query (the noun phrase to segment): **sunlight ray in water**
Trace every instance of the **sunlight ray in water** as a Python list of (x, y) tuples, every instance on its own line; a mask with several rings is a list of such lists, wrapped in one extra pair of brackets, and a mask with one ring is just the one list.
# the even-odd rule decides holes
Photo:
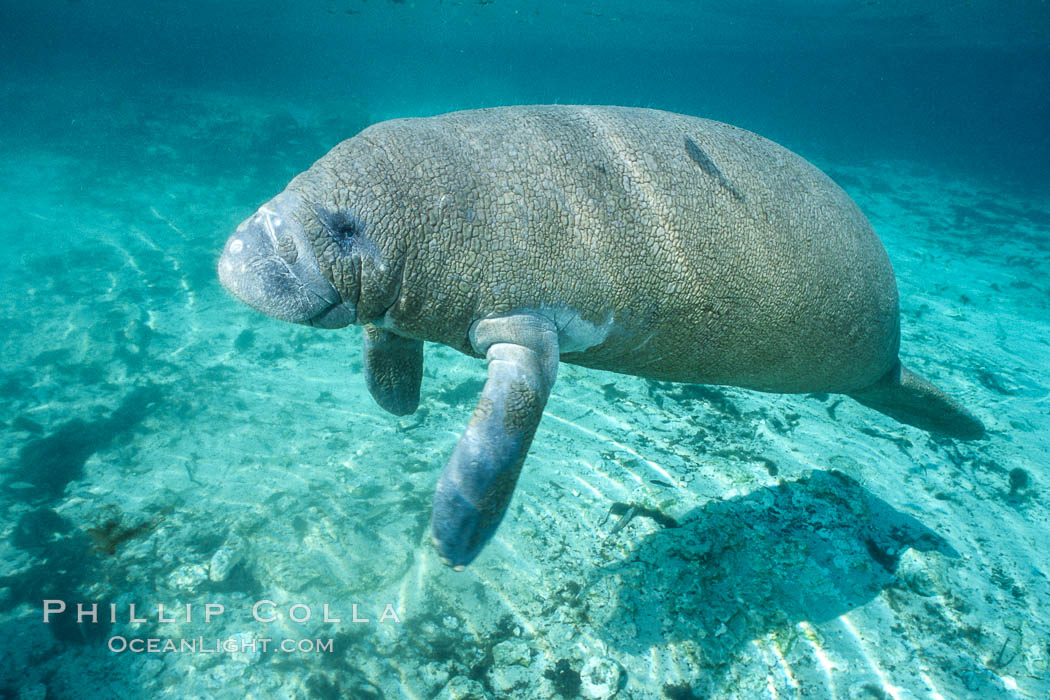
[(848, 614), (843, 614), (836, 620), (849, 635), (852, 643), (857, 647), (861, 657), (878, 679), (882, 692), (897, 700), (901, 700), (901, 688), (891, 683), (887, 675), (871, 652), (869, 647), (850, 620)]
[(937, 689), (933, 681), (925, 671), (919, 671), (919, 675), (927, 689), (931, 700), (948, 700)]
[(143, 285), (148, 288), (150, 277), (142, 268), (130, 248), (121, 243), (118, 238), (118, 240), (109, 241), (112, 246), (122, 253), (127, 263), (135, 272)]
[(588, 461), (580, 460), (579, 464), (586, 468), (577, 470), (573, 475), (573, 479), (586, 483), (588, 489), (597, 494), (602, 498), (606, 498), (595, 485), (591, 484), (588, 479), (595, 480), (609, 490), (617, 492), (627, 492), (625, 486), (612, 472), (621, 473), (625, 471), (631, 473), (629, 469), (620, 465), (616, 460), (608, 460), (617, 464), (621, 468), (608, 470), (602, 468), (602, 464), (593, 464)]
[(417, 550), (413, 555), (413, 564), (402, 578), (398, 587), (397, 610), (403, 620), (407, 610), (414, 609), (415, 604), (421, 597), (425, 589), (427, 578), (427, 561)]
[(780, 648), (775, 636), (771, 634), (768, 639), (768, 648), (774, 656), (779, 667), (788, 683), (793, 690), (797, 690), (800, 686), (799, 682), (792, 671), (791, 667)]
[[(610, 437), (547, 411), (544, 415), (611, 445), (633, 456), (646, 465), (662, 477), (674, 484), (674, 480), (664, 468), (648, 459), (630, 447)], [(622, 469), (630, 475), (639, 484), (643, 483), (642, 476), (620, 464)]]
[[(577, 474), (573, 474), (571, 478), (594, 495), (596, 499), (604, 500), (605, 496), (587, 480)], [(588, 462), (581, 461), (581, 463), (586, 465), (589, 471), (593, 473), (595, 476), (602, 477), (610, 482), (610, 486), (616, 487), (618, 485), (615, 481), (599, 470), (593, 465)]]
[[(498, 582), (494, 578), (475, 572), (474, 576), (480, 582), (488, 587), (488, 591), (497, 599), (502, 608), (508, 611), (515, 623), (519, 625), (524, 632), (531, 637), (536, 638), (541, 644), (540, 649), (541, 653), (549, 654), (548, 650), (542, 645), (543, 637), (532, 623), (528, 614), (521, 606), (519, 601), (503, 592), (500, 586), (492, 584)], [(477, 640), (483, 640), (486, 636), (485, 628), (473, 622), (472, 618), (468, 616), (466, 622)]]
[(808, 644), (822, 671), (828, 691), (829, 697), (836, 697), (836, 685), (834, 677), (834, 672), (836, 667), (834, 663), (827, 654), (814, 628), (807, 621), (800, 621), (797, 625), (798, 629), (802, 632), (802, 636)]
[(769, 668), (766, 679), (765, 691), (769, 698), (773, 700), (779, 700), (780, 694), (777, 689), (776, 678), (774, 673), (777, 666), (776, 658), (771, 650), (767, 645), (772, 646), (772, 642), (761, 642), (757, 639), (753, 639), (750, 643), (762, 660)]

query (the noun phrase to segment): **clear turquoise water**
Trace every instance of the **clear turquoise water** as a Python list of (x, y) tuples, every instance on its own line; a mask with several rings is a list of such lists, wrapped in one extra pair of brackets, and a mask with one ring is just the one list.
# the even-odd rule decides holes
[[(791, 2), (602, 4), (386, 2), (107, 4), (80, 2), (0, 3), (0, 195), (0, 399), (4, 438), (0, 482), (0, 693), (5, 697), (576, 697), (1043, 697), (1050, 695), (1046, 484), (1050, 482), (1050, 275), (1050, 12), (1044, 4)], [(462, 108), (534, 102), (613, 103), (657, 107), (728, 121), (771, 137), (820, 165), (855, 198), (882, 236), (898, 274), (906, 361), (972, 407), (991, 430), (981, 443), (941, 442), (835, 397), (769, 396), (729, 388), (681, 387), (563, 366), (507, 519), (495, 540), (468, 570), (457, 575), (438, 564), (425, 533), (433, 485), (471, 411), (484, 375), (482, 364), (439, 346), (427, 346), (422, 408), (414, 416), (393, 419), (373, 404), (362, 382), (358, 333), (294, 327), (267, 319), (228, 297), (215, 279), (215, 260), (231, 229), (329, 148), (375, 120)], [(124, 639), (196, 640), (207, 649), (224, 639), (332, 640), (332, 650), (115, 652)], [(99, 603), (99, 623), (75, 621), (77, 603)], [(68, 611), (43, 624), (43, 600), (66, 600)], [(156, 604), (178, 610), (176, 622), (159, 622)], [(226, 610), (206, 622), (207, 603)], [(146, 622), (128, 622), (131, 603)], [(399, 620), (379, 620), (388, 603)]]

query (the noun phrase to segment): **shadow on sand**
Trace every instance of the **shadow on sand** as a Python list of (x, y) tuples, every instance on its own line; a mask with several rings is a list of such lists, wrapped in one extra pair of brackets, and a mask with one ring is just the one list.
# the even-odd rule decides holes
[[(730, 500), (711, 502), (682, 518), (678, 526), (663, 529), (645, 538), (630, 557), (602, 569), (593, 585), (610, 585), (617, 605), (602, 630), (609, 645), (637, 655), (671, 643), (686, 642), (694, 663), (703, 669), (697, 692), (710, 693), (734, 656), (751, 641), (772, 634), (781, 648), (790, 647), (801, 620), (817, 624), (833, 619), (870, 601), (895, 581), (897, 564), (907, 548), (959, 557), (948, 543), (912, 517), (898, 511), (847, 476), (835, 471), (814, 471), (796, 481), (786, 481)], [(686, 684), (675, 697), (694, 697)]]

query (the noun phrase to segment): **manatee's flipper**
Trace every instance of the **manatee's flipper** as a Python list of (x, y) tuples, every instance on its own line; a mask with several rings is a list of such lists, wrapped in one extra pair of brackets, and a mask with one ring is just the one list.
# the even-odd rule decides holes
[(369, 324), (364, 327), (363, 341), (365, 378), (370, 393), (380, 406), (394, 415), (402, 416), (413, 413), (418, 406), (423, 367), (423, 342), (403, 337)]
[(895, 366), (873, 385), (849, 394), (852, 398), (865, 405), (902, 422), (930, 432), (965, 440), (974, 440), (983, 437), (985, 430), (982, 422), (959, 403), (929, 381), (910, 371), (898, 361)]
[(443, 561), (459, 570), (471, 562), (494, 533), (508, 507), (522, 466), (556, 376), (558, 360), (558, 334), (549, 320), (534, 315), (517, 315), (480, 321), (473, 328), (470, 339), (475, 350), (486, 355), (488, 365), (488, 378), (472, 418), (442, 474), (435, 492), (431, 526), (434, 543)]

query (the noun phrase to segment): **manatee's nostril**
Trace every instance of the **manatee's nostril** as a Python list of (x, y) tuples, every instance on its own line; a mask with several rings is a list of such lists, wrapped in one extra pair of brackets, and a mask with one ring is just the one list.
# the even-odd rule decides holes
[(239, 253), (243, 250), (244, 246), (243, 240), (238, 238), (231, 241), (229, 248), (229, 252), (233, 254)]
[(276, 251), (277, 255), (290, 265), (295, 265), (298, 259), (298, 251), (291, 237), (292, 236), (283, 236), (277, 241)]

